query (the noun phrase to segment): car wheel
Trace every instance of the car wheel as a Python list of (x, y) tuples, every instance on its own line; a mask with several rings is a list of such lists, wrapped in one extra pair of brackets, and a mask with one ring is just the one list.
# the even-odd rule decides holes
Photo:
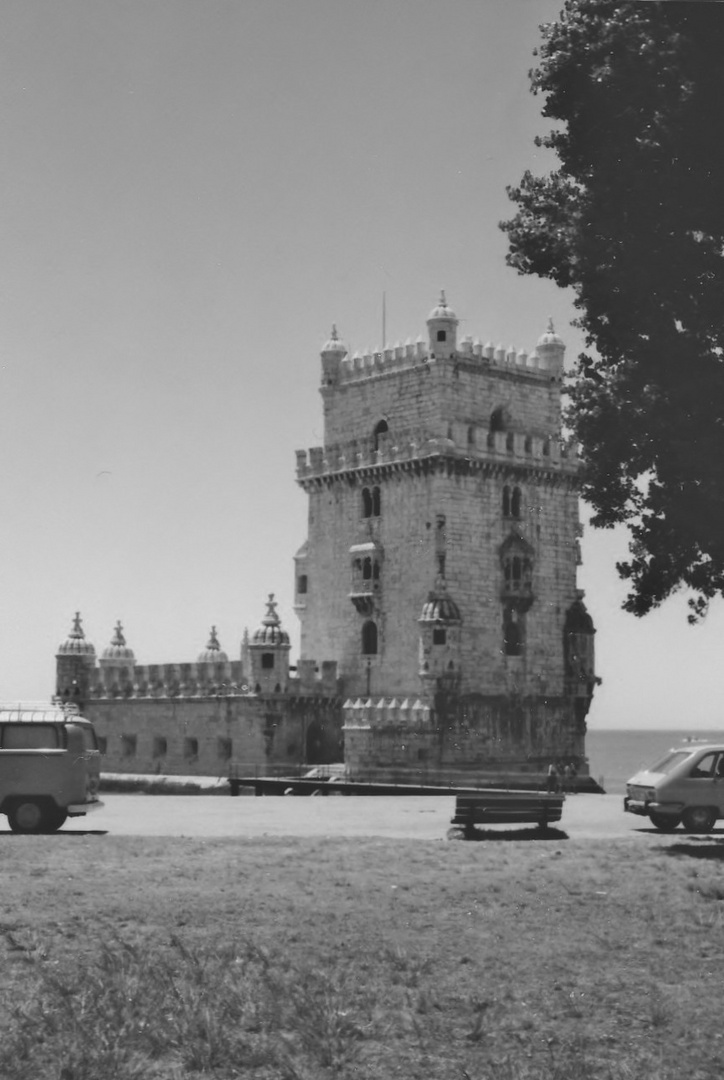
[(41, 801), (31, 799), (22, 799), (14, 804), (7, 812), (8, 820), (12, 832), (29, 834), (42, 832), (47, 826), (48, 818), (46, 808)]
[(716, 810), (710, 807), (693, 807), (686, 810), (683, 815), (683, 822), (685, 830), (689, 832), (708, 832), (712, 829), (717, 818)]
[(649, 816), (651, 822), (657, 830), (664, 832), (671, 832), (675, 830), (679, 824), (681, 819), (677, 816), (668, 815), (651, 812)]

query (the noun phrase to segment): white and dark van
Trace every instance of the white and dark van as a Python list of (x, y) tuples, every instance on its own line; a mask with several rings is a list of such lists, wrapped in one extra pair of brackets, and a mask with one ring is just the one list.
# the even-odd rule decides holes
[(699, 744), (671, 750), (655, 764), (639, 772), (628, 781), (624, 807), (626, 812), (647, 816), (656, 828), (663, 831), (672, 831), (681, 823), (686, 830), (692, 832), (709, 832), (717, 820), (724, 817), (724, 743), (718, 744)]
[(21, 833), (42, 833), (57, 831), (69, 817), (81, 816), (103, 805), (98, 796), (100, 780), (100, 755), (92, 722), (80, 716), (74, 706), (59, 706), (0, 705), (0, 813), (7, 815), (11, 831)]

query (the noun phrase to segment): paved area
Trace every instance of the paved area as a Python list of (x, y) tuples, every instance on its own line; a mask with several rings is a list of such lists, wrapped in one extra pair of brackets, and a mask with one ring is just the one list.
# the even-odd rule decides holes
[[(445, 840), (454, 810), (454, 797), (253, 797), (104, 794), (104, 807), (87, 817), (68, 820), (61, 833), (103, 832), (113, 836), (239, 837), (282, 836), (364, 836)], [(644, 842), (665, 835), (656, 832), (647, 820), (624, 814), (620, 795), (578, 795), (567, 797), (559, 827), (571, 840), (639, 838)], [(0, 832), (7, 829), (6, 818), (0, 818)], [(724, 822), (714, 832), (724, 837)], [(515, 830), (517, 826), (495, 826), (500, 830)]]

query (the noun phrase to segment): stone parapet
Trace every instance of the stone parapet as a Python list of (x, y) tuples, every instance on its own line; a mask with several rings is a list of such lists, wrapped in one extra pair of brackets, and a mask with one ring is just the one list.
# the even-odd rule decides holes
[(577, 445), (554, 438), (520, 432), (492, 432), (484, 425), (452, 424), (452, 437), (431, 436), (424, 433), (411, 434), (376, 449), (373, 443), (358, 440), (296, 452), (298, 483), (325, 476), (434, 458), (444, 458), (493, 466), (520, 465), (574, 474), (580, 470), (581, 460)]
[(443, 362), (447, 363), (470, 364), (483, 369), (502, 371), (512, 370), (548, 381), (553, 374), (547, 357), (540, 355), (534, 350), (530, 353), (523, 349), (497, 347), (468, 339), (463, 339), (453, 356), (437, 357), (427, 342), (419, 338), (416, 342), (409, 341), (380, 349), (354, 353), (344, 358), (339, 365), (337, 379), (338, 384), (350, 383), (424, 364)]

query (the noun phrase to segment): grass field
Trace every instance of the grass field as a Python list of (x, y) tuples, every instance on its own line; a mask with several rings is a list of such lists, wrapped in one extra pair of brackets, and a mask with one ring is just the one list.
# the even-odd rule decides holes
[(2, 911), (0, 918), (0, 1077), (4, 1080), (169, 1080), (192, 1077), (310, 1080), (320, 1078), (458, 1080), (708, 1080), (724, 1073), (721, 998), (724, 967), (724, 844), (690, 837), (600, 842), (471, 843), (325, 839), (163, 840), (85, 836), (24, 837), (0, 836)]

